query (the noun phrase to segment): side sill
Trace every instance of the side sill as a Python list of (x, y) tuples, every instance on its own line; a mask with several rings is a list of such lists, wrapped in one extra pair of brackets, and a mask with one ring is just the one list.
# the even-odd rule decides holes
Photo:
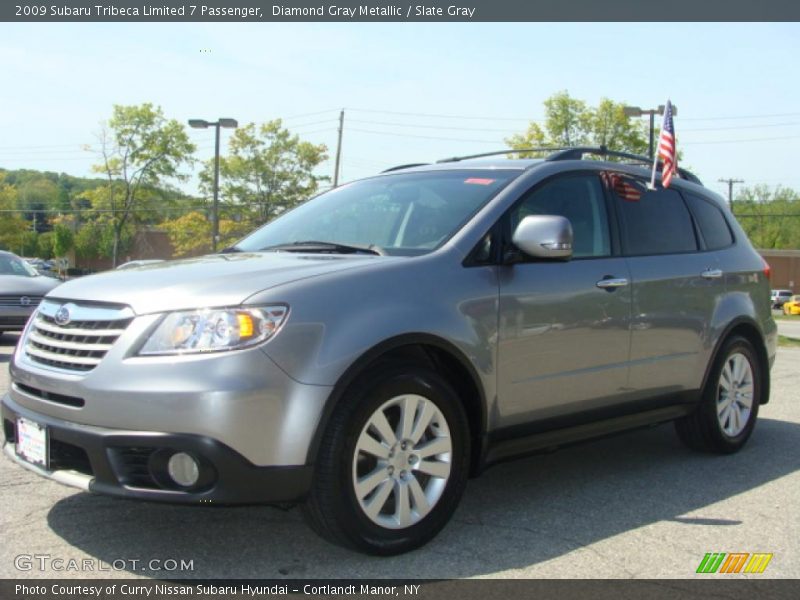
[(692, 413), (697, 408), (695, 403), (675, 405), (585, 424), (508, 439), (499, 440), (490, 444), (484, 460), (484, 468), (501, 462), (530, 455), (553, 451), (561, 447), (595, 439), (674, 420)]

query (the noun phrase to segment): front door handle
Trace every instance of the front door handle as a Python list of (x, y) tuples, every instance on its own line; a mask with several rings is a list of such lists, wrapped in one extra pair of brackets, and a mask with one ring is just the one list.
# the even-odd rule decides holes
[(629, 282), (626, 278), (619, 278), (609, 277), (600, 280), (596, 284), (597, 288), (605, 289), (609, 291), (612, 291), (617, 288), (627, 286)]
[(722, 277), (723, 273), (722, 269), (707, 269), (701, 273), (701, 277), (705, 279), (718, 279)]

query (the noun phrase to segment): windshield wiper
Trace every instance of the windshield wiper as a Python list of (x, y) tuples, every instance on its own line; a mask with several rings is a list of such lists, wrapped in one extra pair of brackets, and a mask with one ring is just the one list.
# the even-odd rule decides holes
[(261, 249), (261, 251), (309, 252), (350, 254), (357, 253), (364, 253), (382, 256), (386, 256), (387, 254), (384, 249), (374, 244), (366, 246), (354, 245), (349, 245), (322, 241), (308, 240), (270, 246)]

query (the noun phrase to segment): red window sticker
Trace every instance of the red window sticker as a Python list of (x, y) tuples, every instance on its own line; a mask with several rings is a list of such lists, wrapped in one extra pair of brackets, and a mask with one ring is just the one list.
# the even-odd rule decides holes
[(463, 182), (467, 184), (484, 185), (489, 185), (495, 182), (495, 179), (481, 178), (468, 178)]

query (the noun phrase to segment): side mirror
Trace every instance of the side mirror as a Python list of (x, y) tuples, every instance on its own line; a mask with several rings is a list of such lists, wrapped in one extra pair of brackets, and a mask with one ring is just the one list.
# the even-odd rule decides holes
[(570, 221), (564, 217), (552, 215), (532, 215), (524, 218), (518, 225), (512, 236), (513, 243), (525, 254), (535, 258), (558, 259), (569, 259), (572, 255), (573, 233)]

